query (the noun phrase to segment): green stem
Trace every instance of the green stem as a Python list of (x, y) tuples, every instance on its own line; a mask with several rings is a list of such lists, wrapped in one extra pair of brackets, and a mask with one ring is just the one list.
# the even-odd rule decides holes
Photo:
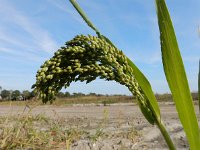
[(163, 121), (159, 121), (156, 123), (162, 134), (170, 150), (176, 150), (176, 149), (167, 131), (163, 123), (161, 122)]
[(87, 24), (87, 25), (93, 29), (100, 38), (100, 32), (98, 30), (92, 23), (88, 18), (86, 14), (84, 12), (80, 7), (76, 1), (74, 0), (70, 0), (70, 1), (74, 7), (78, 12)]
[(199, 108), (199, 114), (200, 112), (200, 59), (199, 61), (199, 68), (198, 81), (198, 94)]

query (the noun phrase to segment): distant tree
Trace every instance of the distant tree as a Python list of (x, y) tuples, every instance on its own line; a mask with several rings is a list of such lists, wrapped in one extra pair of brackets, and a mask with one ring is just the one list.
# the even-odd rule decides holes
[(64, 96), (66, 95), (62, 92), (60, 92), (56, 95), (60, 98), (66, 97)]
[(21, 94), (19, 90), (16, 90), (12, 92), (11, 97), (12, 100), (17, 100), (20, 96)]
[(85, 94), (80, 92), (76, 94), (78, 95), (76, 96), (85, 96)]
[(72, 96), (77, 97), (78, 95), (78, 93), (74, 92), (72, 95)]
[(69, 92), (65, 92), (65, 97), (70, 97), (70, 93)]
[(193, 92), (191, 93), (193, 100), (198, 100), (198, 92)]
[(89, 93), (89, 96), (96, 96), (96, 93)]
[(2, 90), (1, 93), (2, 100), (3, 99), (9, 99), (10, 95), (10, 91), (6, 90)]
[(22, 95), (24, 100), (30, 99), (31, 95), (31, 92), (27, 91), (29, 90), (24, 90), (23, 92), (22, 90)]
[(76, 97), (84, 96), (86, 95), (80, 92), (76, 93), (73, 93), (73, 96)]
[(36, 92), (32, 91), (30, 93), (30, 98), (28, 99), (30, 99), (34, 97), (35, 97), (35, 93)]
[(1, 85), (0, 87), (0, 101), (2, 98), (1, 93), (2, 89)]

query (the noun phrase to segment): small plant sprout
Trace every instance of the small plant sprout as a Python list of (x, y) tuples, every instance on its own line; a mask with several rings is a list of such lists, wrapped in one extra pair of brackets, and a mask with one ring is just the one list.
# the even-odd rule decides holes
[[(88, 25), (90, 27), (96, 32), (97, 36), (87, 35), (78, 35), (68, 42), (56, 52), (53, 57), (45, 62), (38, 71), (36, 77), (36, 82), (33, 87), (42, 99), (44, 103), (53, 102), (57, 93), (64, 87), (67, 88), (73, 82), (79, 81), (88, 83), (94, 80), (98, 77), (109, 81), (113, 80), (127, 87), (136, 98), (139, 106), (142, 112), (149, 123), (157, 125), (170, 149), (174, 150), (175, 147), (161, 119), (159, 106), (153, 92), (150, 84), (148, 80), (132, 61), (107, 38), (103, 35), (100, 32), (92, 23), (76, 2), (75, 0), (70, 0), (70, 1), (81, 16)], [(184, 69), (175, 35), (168, 11), (164, 0), (155, 0), (157, 8), (158, 23), (161, 35), (161, 49), (162, 51), (164, 68), (166, 75), (181, 121), (186, 132), (191, 149), (197, 150), (200, 146), (200, 139), (197, 121), (194, 111), (193, 105), (190, 94)], [(176, 75), (179, 71), (183, 74)], [(178, 77), (175, 82), (174, 77)], [(183, 120), (183, 115), (185, 116), (185, 120)], [(190, 117), (188, 114), (190, 110)], [(175, 87), (176, 84), (179, 87)]]

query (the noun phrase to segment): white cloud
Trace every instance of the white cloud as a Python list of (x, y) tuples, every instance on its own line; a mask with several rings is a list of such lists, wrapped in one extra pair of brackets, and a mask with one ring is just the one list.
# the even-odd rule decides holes
[(9, 44), (18, 46), (23, 47), (26, 45), (20, 41), (18, 41), (20, 40), (9, 35), (7, 34), (9, 33), (4, 32), (6, 31), (0, 28), (0, 42), (2, 46), (4, 42), (5, 43), (8, 43)]
[[(15, 49), (15, 50), (8, 48), (0, 47), (0, 52), (3, 53), (9, 54), (10, 59), (11, 57), (11, 55), (16, 56), (18, 57), (15, 57), (15, 60), (22, 60), (24, 61), (31, 60), (35, 62), (39, 62), (43, 60), (43, 58), (34, 54), (31, 53), (18, 50)], [(12, 60), (13, 62), (13, 57)]]
[(86, 25), (83, 20), (78, 13), (79, 12), (74, 11), (76, 10), (71, 8), (73, 7), (69, 7), (73, 5), (72, 4), (71, 5), (69, 1), (66, 5), (66, 2), (65, 1), (61, 1), (57, 0), (58, 1), (51, 0), (47, 0), (48, 2), (52, 4), (52, 5), (56, 7), (60, 10), (66, 12), (75, 20), (83, 25)]
[[(2, 3), (1, 1), (0, 10), (2, 19), (4, 22), (5, 23), (0, 23), (2, 27), (4, 25), (6, 29), (6, 24), (10, 24), (18, 26), (27, 33), (29, 34), (32, 39), (33, 43), (42, 50), (48, 53), (52, 53), (52, 51), (53, 51), (58, 48), (58, 47), (55, 41), (51, 38), (49, 34), (46, 30), (41, 28), (37, 23), (30, 19), (24, 14), (18, 10), (10, 3), (3, 1)], [(19, 44), (19, 42), (13, 42), (14, 41), (15, 41), (11, 35), (10, 37), (4, 37), (3, 40), (9, 41), (9, 38), (12, 44)], [(16, 39), (16, 41), (18, 41), (18, 39)], [(23, 42), (22, 40), (21, 42)]]

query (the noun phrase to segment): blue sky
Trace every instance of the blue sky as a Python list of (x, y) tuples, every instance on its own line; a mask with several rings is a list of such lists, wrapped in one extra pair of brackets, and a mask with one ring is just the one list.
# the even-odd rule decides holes
[[(71, 39), (78, 34), (95, 34), (84, 22), (69, 2), (68, 0), (42, 0), (38, 1), (32, 0), (0, 0), (0, 85), (5, 89), (31, 90), (31, 86), (35, 81), (35, 75), (41, 64), (46, 60), (52, 57), (54, 52), (67, 41)], [(92, 21), (102, 33), (108, 37), (139, 67), (146, 76), (152, 85), (153, 90), (158, 93), (164, 93), (169, 91), (163, 71), (159, 40), (159, 35), (155, 7), (154, 0), (108, 0), (104, 1), (100, 0), (79, 0), (78, 2), (88, 15)], [(176, 1), (172, 0), (167, 0), (167, 2), (175, 28), (177, 37), (188, 77), (190, 87), (191, 91), (197, 91), (198, 62), (200, 57), (200, 37), (198, 34), (198, 27), (200, 24), (200, 0), (180, 0)], [(114, 82), (108, 82), (100, 79), (88, 84), (78, 82), (73, 84), (64, 91), (88, 93), (93, 92), (105, 94), (130, 94), (126, 87), (120, 85)]]

